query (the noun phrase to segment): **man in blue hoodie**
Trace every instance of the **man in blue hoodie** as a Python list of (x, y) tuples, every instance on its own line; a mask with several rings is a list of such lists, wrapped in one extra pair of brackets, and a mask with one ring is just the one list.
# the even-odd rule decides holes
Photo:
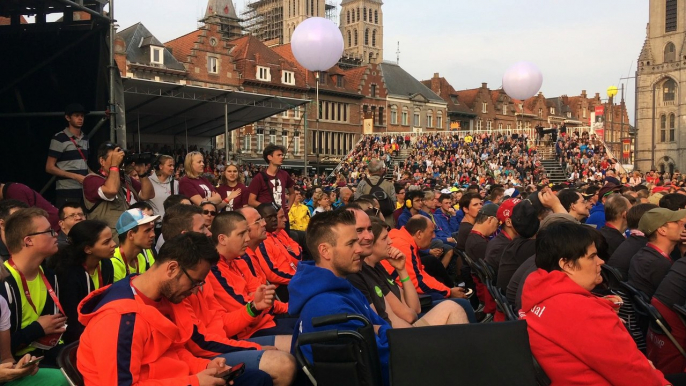
[(585, 224), (593, 226), (597, 229), (604, 227), (606, 222), (605, 213), (605, 209), (604, 205), (607, 199), (610, 195), (619, 191), (620, 190), (620, 186), (609, 183), (607, 183), (598, 191), (596, 204), (591, 208), (589, 216)]
[[(360, 244), (357, 232), (371, 232), (371, 221), (368, 228), (357, 229), (354, 211), (337, 210), (319, 213), (311, 219), (307, 232), (307, 244), (315, 261), (302, 261), (289, 285), (289, 314), (300, 314), (294, 333), (292, 342), (296, 342), (299, 334), (332, 329), (347, 330), (356, 330), (363, 325), (359, 322), (353, 321), (345, 323), (314, 328), (311, 322), (313, 317), (343, 313), (363, 315), (374, 325), (384, 384), (389, 385), (389, 352), (386, 331), (392, 327), (372, 310), (363, 294), (346, 280), (346, 276), (357, 273), (362, 269), (364, 249)], [(312, 361), (312, 352), (310, 346), (304, 346), (303, 351), (306, 357)]]

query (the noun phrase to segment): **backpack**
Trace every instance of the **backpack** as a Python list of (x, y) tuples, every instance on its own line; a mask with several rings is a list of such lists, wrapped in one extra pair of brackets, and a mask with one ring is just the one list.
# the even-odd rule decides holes
[(376, 185), (373, 185), (369, 179), (365, 177), (365, 182), (371, 187), (369, 194), (376, 198), (380, 205), (380, 209), (381, 213), (385, 216), (389, 215), (393, 213), (395, 209), (395, 204), (384, 190), (379, 186), (384, 180), (381, 176)]

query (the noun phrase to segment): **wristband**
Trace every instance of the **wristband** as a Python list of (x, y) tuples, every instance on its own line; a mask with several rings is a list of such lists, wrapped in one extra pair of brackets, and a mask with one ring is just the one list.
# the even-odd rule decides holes
[(246, 304), (246, 309), (249, 315), (254, 318), (255, 317), (257, 316), (256, 313), (255, 314), (252, 310), (251, 304), (252, 306), (252, 302), (250, 302)]
[(230, 200), (228, 198), (228, 197), (224, 199), (223, 202), (227, 203), (228, 204)]
[(410, 280), (410, 276), (408, 276), (405, 278), (400, 280), (402, 284), (403, 283), (404, 283)]
[(120, 171), (119, 167), (113, 166), (108, 169), (111, 171)]

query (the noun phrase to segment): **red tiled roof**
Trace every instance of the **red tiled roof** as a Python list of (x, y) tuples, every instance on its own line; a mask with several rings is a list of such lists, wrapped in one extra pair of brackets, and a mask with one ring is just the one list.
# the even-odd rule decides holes
[(476, 89), (471, 89), (456, 91), (455, 94), (458, 95), (458, 101), (460, 101), (467, 106), (472, 109), (474, 108), (474, 102), (481, 88), (474, 88)]
[(346, 86), (348, 86), (352, 89), (357, 90), (359, 93), (362, 79), (364, 75), (370, 67), (365, 66), (363, 67), (358, 67), (350, 69), (344, 72), (343, 73), (345, 77)]
[(163, 45), (172, 50), (171, 51), (174, 57), (181, 62), (187, 62), (187, 57), (191, 52), (193, 48), (199, 37), (203, 31), (201, 30), (196, 30), (167, 42)]

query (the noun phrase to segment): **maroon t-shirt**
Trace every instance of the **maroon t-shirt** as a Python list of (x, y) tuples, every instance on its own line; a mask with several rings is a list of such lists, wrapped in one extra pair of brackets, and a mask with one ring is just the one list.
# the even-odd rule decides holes
[[(296, 184), (287, 172), (283, 170), (278, 170), (276, 177), (268, 175), (266, 171), (258, 173), (253, 177), (249, 187), (249, 193), (255, 194), (258, 202), (263, 203), (270, 203), (274, 202), (286, 209), (288, 205), (288, 190)], [(269, 178), (269, 182), (266, 182), (264, 177), (265, 173)]]
[[(102, 199), (98, 193), (99, 188), (105, 184), (106, 180), (105, 176), (94, 174), (90, 174), (83, 180), (83, 189), (85, 198), (89, 201), (95, 203), (102, 201)], [(132, 203), (130, 198), (134, 198), (133, 192), (130, 191), (125, 187), (123, 177), (121, 180), (121, 186), (125, 188), (119, 190), (124, 192), (119, 194), (124, 194), (128, 204)], [(131, 185), (137, 194), (140, 192), (141, 188), (140, 182), (134, 179), (131, 179)]]
[(45, 210), (48, 214), (48, 219), (53, 229), (57, 231), (60, 230), (58, 213), (58, 209), (45, 199), (38, 193), (26, 185), (20, 183), (8, 182), (3, 186), (3, 199), (15, 199), (23, 202), (32, 207), (37, 207)]
[(217, 192), (219, 193), (222, 200), (226, 199), (230, 193), (234, 191), (240, 189), (242, 193), (237, 197), (233, 199), (229, 202), (225, 208), (225, 211), (230, 211), (238, 209), (244, 206), (248, 205), (249, 190), (245, 185), (241, 183), (237, 183), (236, 187), (230, 187), (226, 185), (222, 185), (217, 188)]
[(190, 178), (187, 176), (183, 176), (179, 181), (179, 193), (189, 198), (199, 194), (203, 201), (209, 200), (213, 192), (217, 192), (216, 188), (211, 184), (206, 179), (202, 177), (194, 178)]

